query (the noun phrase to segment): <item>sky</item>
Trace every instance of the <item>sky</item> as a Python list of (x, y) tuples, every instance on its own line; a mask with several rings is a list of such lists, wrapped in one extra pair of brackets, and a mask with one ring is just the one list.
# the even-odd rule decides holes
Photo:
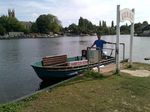
[[(108, 26), (111, 25), (111, 21), (115, 21), (113, 22), (116, 23), (116, 11), (117, 5), (120, 5), (120, 9), (128, 8), (131, 9), (135, 8), (135, 23), (139, 22), (148, 21), (150, 24), (150, 1), (148, 0), (0, 0), (0, 16), (9, 14), (7, 13), (8, 9), (13, 9), (15, 10), (16, 18), (20, 21), (30, 21), (35, 22), (39, 15), (46, 14), (52, 14), (56, 16), (61, 22), (64, 27), (65, 27), (73, 23), (78, 24), (78, 21), (80, 17), (86, 18), (87, 19), (93, 23), (93, 24), (98, 25), (100, 20), (102, 21), (102, 20), (106, 21)], [(120, 24), (124, 24), (126, 23), (122, 23)]]

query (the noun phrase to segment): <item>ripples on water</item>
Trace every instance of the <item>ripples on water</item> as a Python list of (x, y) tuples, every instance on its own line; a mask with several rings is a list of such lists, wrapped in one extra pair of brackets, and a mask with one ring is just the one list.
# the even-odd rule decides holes
[[(54, 55), (67, 54), (69, 57), (74, 56), (80, 55), (82, 49), (86, 49), (89, 46), (91, 46), (94, 40), (98, 38), (95, 37), (62, 37), (58, 38), (30, 39), (24, 39), (4, 40), (0, 40), (0, 103), (2, 103), (10, 101), (25, 95), (29, 94), (47, 86), (51, 83), (56, 83), (55, 81), (46, 83), (47, 82), (43, 82), (39, 79), (34, 71), (30, 65), (33, 62), (40, 59), (44, 56), (49, 55)], [(146, 57), (150, 57), (150, 50), (147, 49), (150, 48), (150, 38), (144, 37), (143, 38), (137, 37), (139, 38), (134, 38), (133, 53), (133, 57), (134, 61), (138, 61), (143, 62), (150, 63), (150, 61), (144, 61), (145, 56)], [(126, 44), (126, 57), (129, 57), (129, 37), (131, 36), (121, 36), (120, 41), (121, 42), (125, 42)], [(117, 37), (113, 36), (105, 36), (102, 38), (108, 41), (115, 42)], [(115, 47), (110, 45), (107, 47)]]

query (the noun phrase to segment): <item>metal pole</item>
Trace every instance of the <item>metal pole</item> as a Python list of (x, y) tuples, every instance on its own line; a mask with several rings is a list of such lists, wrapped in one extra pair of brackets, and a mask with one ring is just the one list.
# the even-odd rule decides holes
[[(132, 56), (133, 44), (134, 31), (134, 19), (133, 22), (131, 24), (131, 31), (130, 44), (130, 57), (129, 66), (132, 67)], [(134, 9), (132, 9), (133, 14), (134, 13)]]
[(98, 67), (97, 67), (98, 69), (98, 73), (100, 73), (100, 55), (103, 55), (101, 54), (101, 50), (102, 49), (98, 48)]
[(89, 66), (90, 65), (89, 58), (89, 49), (91, 48), (87, 47), (87, 55), (88, 65), (88, 71), (90, 67)]
[(123, 49), (123, 60), (125, 60), (125, 44), (123, 43), (119, 43), (122, 45)]
[(116, 73), (119, 73), (120, 71), (119, 57), (119, 43), (120, 29), (120, 5), (117, 5), (117, 22), (116, 20), (117, 25), (116, 34), (117, 34), (116, 43)]

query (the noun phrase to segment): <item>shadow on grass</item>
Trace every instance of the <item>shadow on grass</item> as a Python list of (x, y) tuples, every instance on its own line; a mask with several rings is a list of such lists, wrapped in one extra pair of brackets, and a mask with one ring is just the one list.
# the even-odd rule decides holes
[(73, 85), (73, 84), (87, 82), (87, 81), (100, 80), (106, 79), (106, 76), (104, 76), (101, 74), (100, 73), (89, 70), (88, 70), (84, 72), (83, 75), (80, 76), (80, 75), (75, 78), (72, 80), (67, 81), (67, 83), (64, 83), (59, 86), (62, 86)]

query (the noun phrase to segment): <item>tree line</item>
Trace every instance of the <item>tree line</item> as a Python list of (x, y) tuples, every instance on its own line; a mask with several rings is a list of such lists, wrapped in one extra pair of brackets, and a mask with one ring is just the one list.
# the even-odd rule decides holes
[(24, 27), (16, 18), (12, 17), (5, 16), (1, 16), (0, 19), (0, 35), (3, 35), (9, 32), (14, 32), (12, 31), (19, 32), (26, 32), (26, 29)]
[(113, 20), (112, 23), (111, 27), (108, 27), (106, 23), (106, 21), (100, 21), (98, 26), (97, 26), (93, 24), (92, 23), (92, 22), (88, 20), (83, 18), (84, 17), (80, 17), (78, 23), (78, 25), (77, 25), (73, 23), (67, 27), (65, 28), (65, 32), (70, 33), (76, 35), (76, 34), (79, 35), (85, 35), (87, 34), (92, 35), (96, 33), (98, 33), (102, 35), (111, 35), (115, 34), (115, 29)]
[(44, 14), (45, 15), (40, 15), (32, 25), (30, 29), (25, 28), (25, 26), (19, 21), (15, 17), (3, 16), (0, 17), (0, 35), (2, 35), (6, 34), (10, 32), (17, 32), (32, 33), (36, 33), (49, 34), (50, 32), (54, 33), (58, 33), (58, 34), (62, 32), (62, 27), (61, 22), (56, 16), (49, 14), (48, 15)]
[[(79, 35), (83, 34), (87, 34), (91, 35), (95, 33), (98, 33), (102, 35), (115, 35), (116, 33), (116, 26), (114, 25), (114, 21), (111, 22), (111, 26), (107, 26), (107, 25), (106, 21), (99, 21), (99, 25), (98, 26), (94, 25), (88, 20), (81, 17), (79, 19), (78, 25), (74, 24), (74, 23), (70, 25), (68, 26), (70, 27), (65, 28), (67, 32), (71, 33), (72, 34), (79, 34)], [(144, 23), (135, 23), (134, 26), (134, 34), (139, 35), (141, 36), (145, 30), (150, 30), (150, 26), (147, 21), (142, 22)], [(131, 25), (126, 24), (121, 26), (120, 27), (120, 33), (123, 34), (130, 34), (130, 31)]]
[[(3, 35), (8, 33), (9, 32), (16, 32), (33, 33), (40, 33), (47, 34), (51, 33), (55, 34), (63, 34), (65, 33), (71, 35), (93, 35), (97, 33), (101, 34), (102, 35), (112, 35), (116, 34), (116, 26), (115, 26), (113, 21), (111, 22), (111, 26), (107, 26), (107, 25), (106, 21), (99, 21), (99, 25), (95, 25), (90, 21), (82, 17), (79, 18), (78, 23), (79, 24), (75, 24), (73, 23), (67, 27), (63, 28), (61, 24), (61, 21), (55, 16), (51, 14), (42, 14), (44, 15), (40, 15), (32, 25), (30, 29), (25, 28), (25, 26), (19, 21), (15, 17), (1, 16), (0, 19), (0, 35)], [(142, 22), (144, 23), (135, 23), (134, 28), (135, 26), (135, 34), (139, 35), (143, 35), (142, 34), (145, 29), (145, 27), (149, 25), (147, 21)], [(130, 25), (126, 24), (121, 26), (120, 29), (121, 34), (130, 34)]]

